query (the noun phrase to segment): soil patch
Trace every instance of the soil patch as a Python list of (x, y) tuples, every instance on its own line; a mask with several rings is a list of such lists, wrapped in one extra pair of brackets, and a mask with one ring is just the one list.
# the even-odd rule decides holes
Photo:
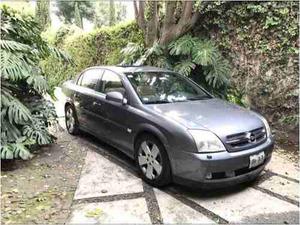
[(1, 166), (1, 184), (2, 188), (1, 205), (1, 219), (4, 224), (53, 224), (58, 223), (62, 224), (66, 222), (70, 213), (73, 197), (84, 161), (86, 153), (85, 148), (80, 145), (76, 139), (65, 132), (60, 131), (55, 134), (57, 138), (56, 143), (42, 148), (34, 152), (35, 156), (32, 160), (26, 161), (19, 160), (9, 161), (2, 161)]

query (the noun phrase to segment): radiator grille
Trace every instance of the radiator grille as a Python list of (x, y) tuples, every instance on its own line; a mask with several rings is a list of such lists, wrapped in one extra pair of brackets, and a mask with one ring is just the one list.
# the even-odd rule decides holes
[(264, 127), (261, 127), (256, 129), (249, 131), (241, 133), (230, 135), (226, 137), (226, 145), (229, 152), (232, 152), (244, 150), (252, 148), (266, 141), (266, 131)]

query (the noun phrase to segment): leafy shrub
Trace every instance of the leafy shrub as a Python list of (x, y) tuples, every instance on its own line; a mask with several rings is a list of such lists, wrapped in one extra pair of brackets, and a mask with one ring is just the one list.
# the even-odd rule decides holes
[(17, 158), (28, 159), (32, 156), (28, 148), (32, 145), (43, 145), (51, 143), (54, 137), (48, 131), (47, 126), (56, 119), (56, 114), (53, 106), (50, 102), (45, 100), (42, 96), (48, 92), (48, 86), (41, 70), (38, 66), (40, 60), (51, 55), (66, 60), (70, 59), (60, 51), (48, 45), (40, 36), (40, 29), (33, 17), (20, 14), (9, 8), (4, 6), (0, 8), (2, 21), (1, 30), (1, 39), (0, 43), (1, 49), (1, 55), (0, 59), (1, 67), (1, 159), (10, 159)]
[(298, 120), (289, 118), (298, 118), (298, 98), (299, 92), (298, 88), (299, 78), (299, 30), (298, 21), (299, 3), (290, 1), (272, 2), (232, 2), (208, 2), (201, 10), (201, 17), (198, 24), (193, 31), (194, 35), (201, 37), (205, 36), (216, 41), (215, 42), (226, 57), (233, 65), (231, 84), (239, 92), (243, 92), (249, 106), (263, 113), (274, 125), (282, 123), (298, 126)]
[(143, 43), (143, 37), (141, 32), (135, 23), (124, 23), (126, 24), (121, 24), (111, 27), (104, 27), (93, 31), (89, 33), (83, 33), (70, 28), (71, 29), (64, 28), (56, 34), (55, 44), (63, 50), (69, 53), (72, 57), (74, 64), (60, 62), (52, 56), (41, 62), (41, 65), (49, 82), (50, 89), (53, 90), (54, 87), (59, 85), (64, 81), (73, 77), (87, 67), (98, 65), (114, 65), (120, 63), (123, 59), (121, 53), (121, 49), (125, 47), (128, 42)]
[(230, 67), (228, 61), (224, 59), (215, 45), (212, 41), (205, 39), (200, 39), (196, 37), (192, 37), (191, 35), (186, 35), (172, 42), (166, 47), (161, 46), (155, 42), (152, 47), (145, 49), (142, 44), (130, 43), (121, 51), (124, 56), (123, 64), (147, 64), (166, 67), (177, 71), (185, 76), (190, 76), (197, 71), (196, 67), (201, 67), (201, 73), (197, 73), (197, 76), (202, 76), (203, 79), (198, 81), (208, 87), (213, 92), (221, 97), (225, 97), (226, 89), (229, 83)]

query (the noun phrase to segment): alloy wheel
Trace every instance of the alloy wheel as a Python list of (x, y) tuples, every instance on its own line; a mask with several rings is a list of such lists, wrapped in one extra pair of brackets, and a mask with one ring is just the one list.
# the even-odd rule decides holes
[(141, 143), (139, 150), (138, 159), (138, 163), (141, 169), (144, 174), (148, 179), (153, 180), (155, 179), (161, 174), (162, 170), (162, 159), (160, 151), (157, 145), (149, 141), (145, 141)]
[(69, 107), (66, 112), (66, 125), (69, 132), (72, 132), (74, 129), (75, 124), (75, 120), (73, 111), (71, 107)]

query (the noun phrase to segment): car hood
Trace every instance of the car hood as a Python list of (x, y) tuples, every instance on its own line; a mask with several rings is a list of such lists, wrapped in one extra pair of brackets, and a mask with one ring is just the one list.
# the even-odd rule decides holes
[(146, 107), (157, 113), (166, 117), (166, 118), (174, 120), (189, 129), (207, 129), (213, 132), (220, 137), (225, 137), (228, 135), (239, 133), (252, 130), (264, 126), (262, 121), (257, 114), (251, 111), (225, 101), (215, 98), (195, 101), (171, 103), (167, 104), (160, 104), (146, 105)]

